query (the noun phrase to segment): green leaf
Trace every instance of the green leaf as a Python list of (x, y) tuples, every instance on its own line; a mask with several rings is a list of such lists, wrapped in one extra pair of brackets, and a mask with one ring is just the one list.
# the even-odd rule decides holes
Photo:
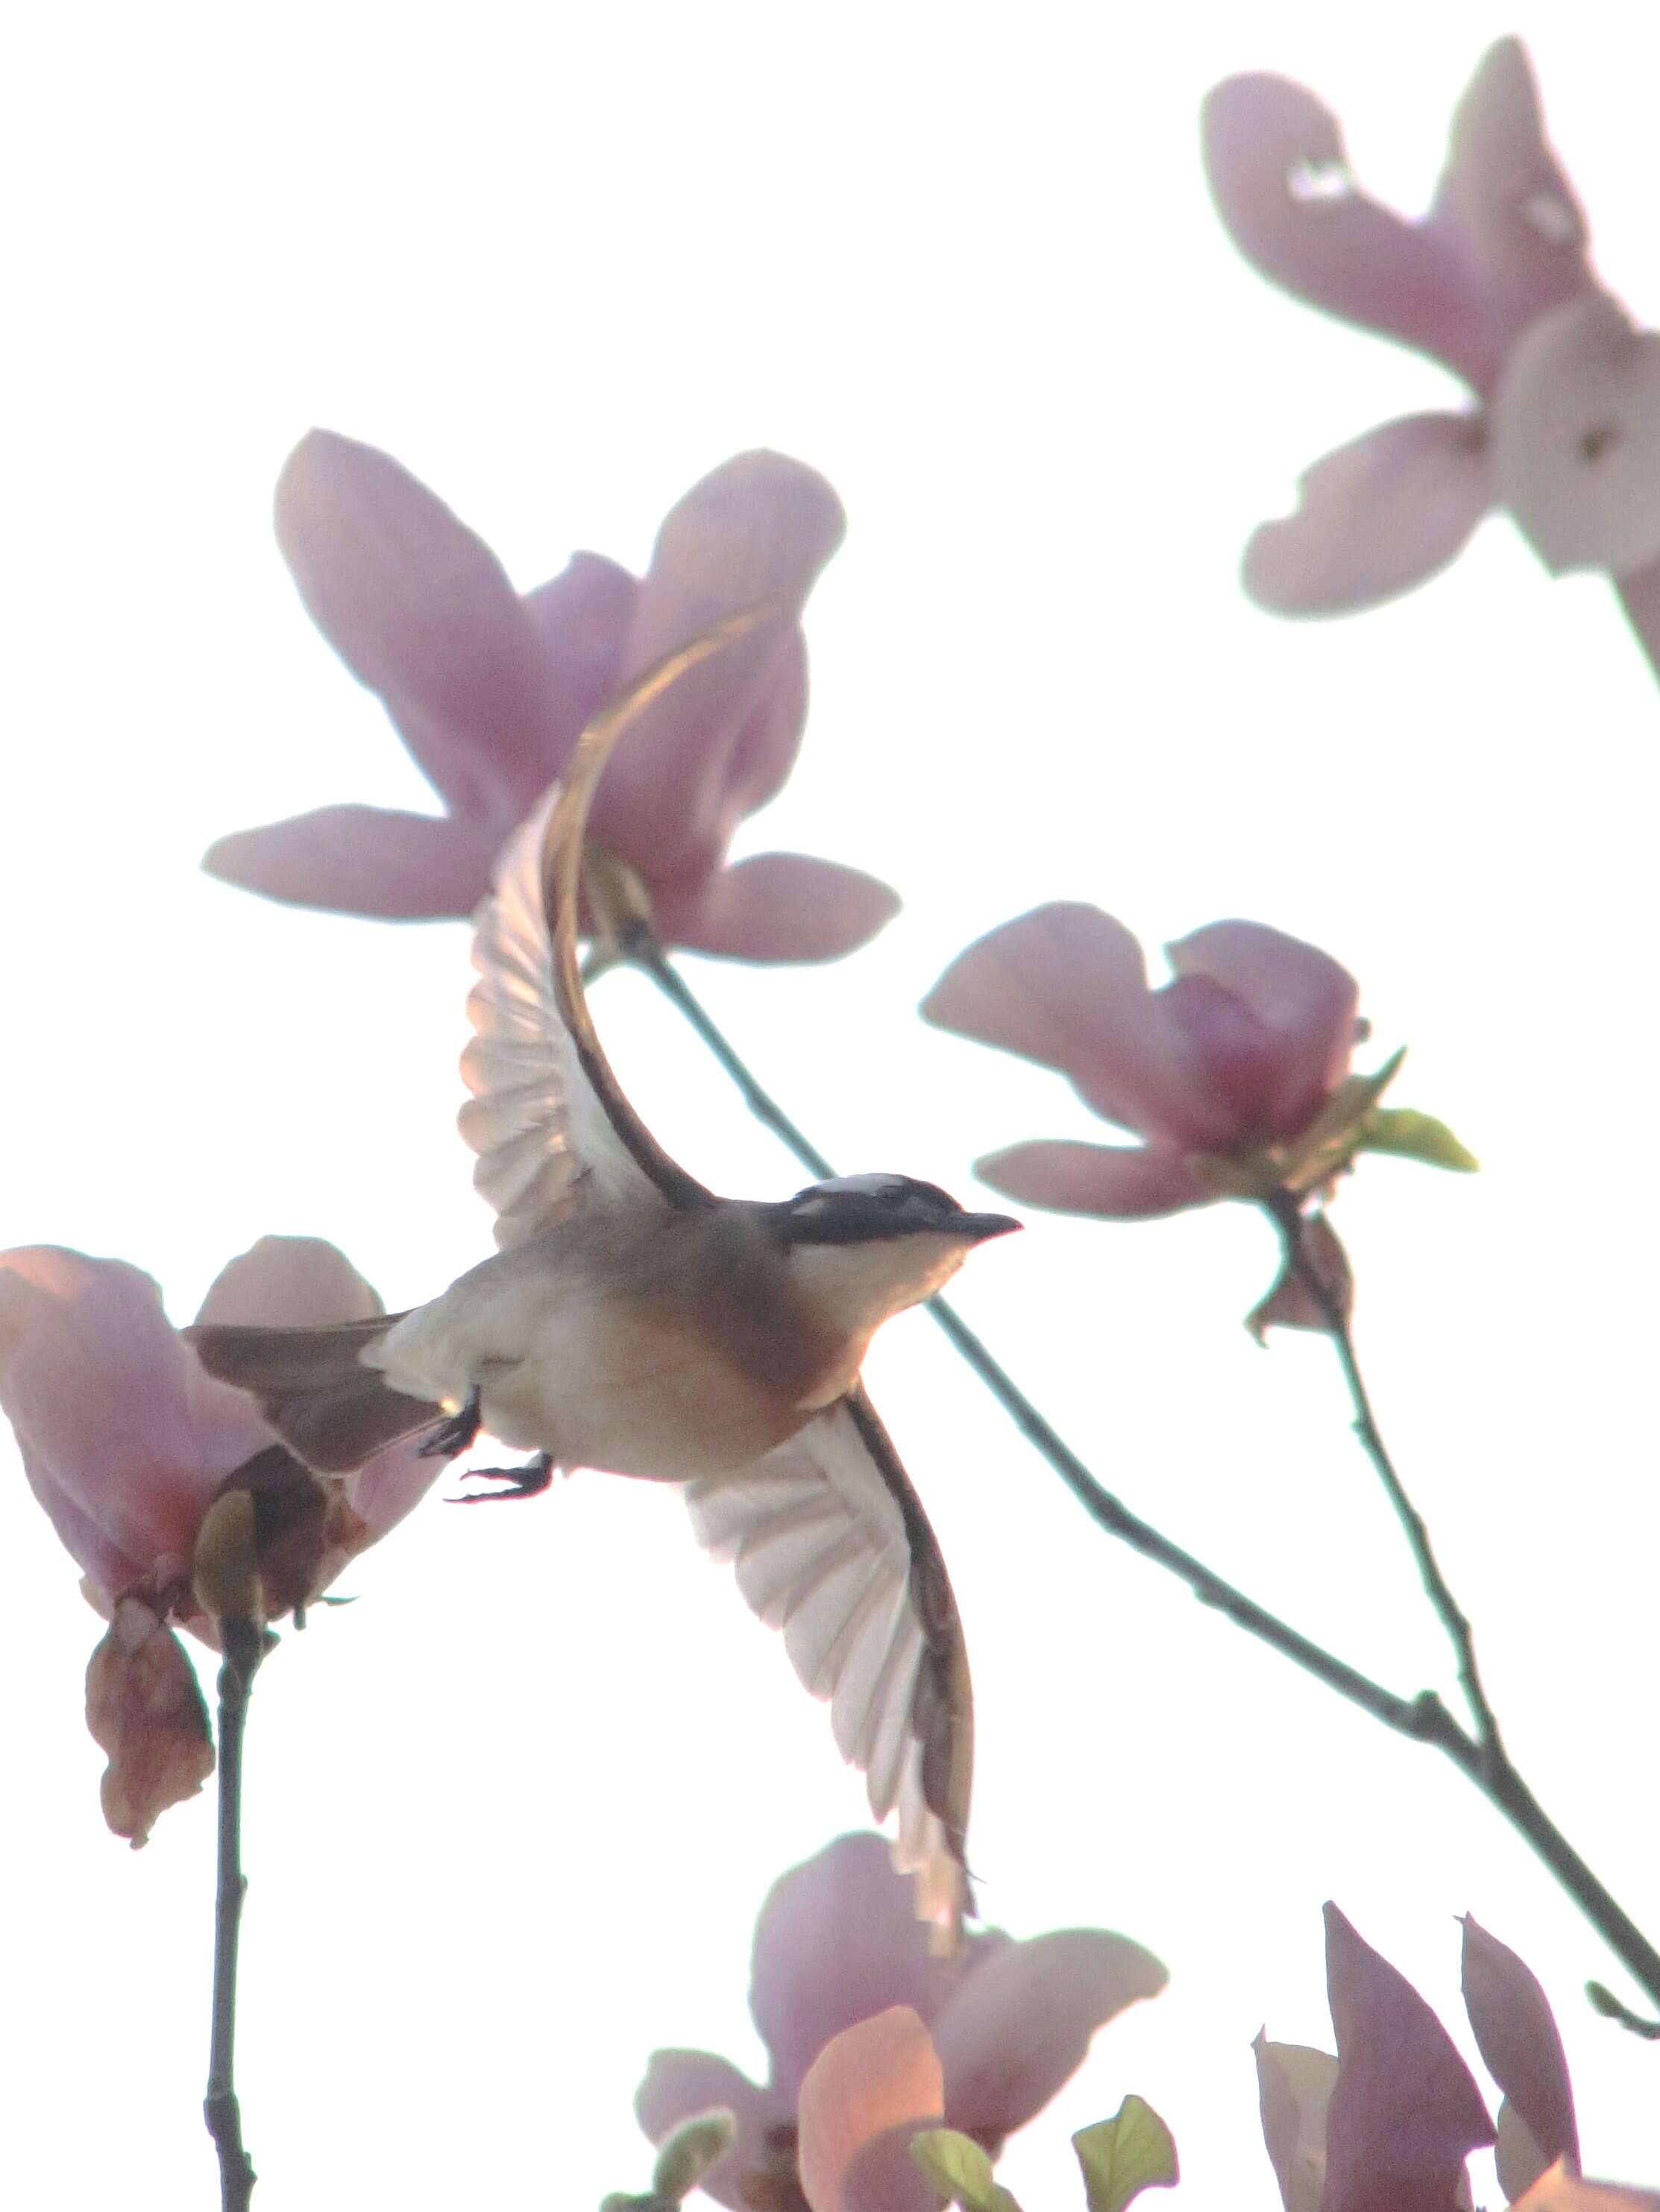
[(994, 2181), (990, 2160), (982, 2147), (970, 2137), (949, 2129), (940, 2128), (917, 2134), (909, 2145), (912, 2158), (937, 2191), (950, 2203), (964, 2207), (966, 2212), (1020, 2212), (1014, 2197)]
[(1447, 1126), (1434, 1116), (1412, 1109), (1390, 1109), (1374, 1108), (1361, 1123), (1359, 1149), (1406, 1157), (1444, 1169), (1463, 1172), (1476, 1172), (1480, 1163), (1460, 1142)]
[(1179, 2176), (1175, 2142), (1163, 2120), (1142, 2098), (1128, 2096), (1116, 2117), (1078, 2133), (1072, 2139), (1085, 2177), (1088, 2212), (1122, 2212), (1145, 2188), (1173, 2186)]

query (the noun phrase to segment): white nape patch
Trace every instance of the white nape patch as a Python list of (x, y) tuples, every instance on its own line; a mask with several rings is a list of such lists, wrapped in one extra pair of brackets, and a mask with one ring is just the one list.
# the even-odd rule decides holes
[(812, 1194), (835, 1194), (843, 1193), (874, 1196), (904, 1189), (909, 1181), (905, 1176), (889, 1172), (860, 1174), (827, 1178), (808, 1187), (798, 1210), (810, 1211), (813, 1203)]
[(906, 1236), (848, 1243), (804, 1244), (789, 1249), (788, 1265), (816, 1315), (851, 1335), (865, 1335), (889, 1316), (930, 1297), (956, 1273), (970, 1247), (959, 1237), (923, 1231)]

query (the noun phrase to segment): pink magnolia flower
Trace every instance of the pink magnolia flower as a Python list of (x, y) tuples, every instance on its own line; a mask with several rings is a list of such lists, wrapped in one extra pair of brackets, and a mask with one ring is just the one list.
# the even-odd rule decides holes
[(1168, 1978), (1160, 1963), (1128, 1939), (1094, 1930), (1067, 1930), (1019, 1942), (996, 1930), (968, 1936), (951, 1960), (934, 1958), (880, 1838), (847, 1835), (779, 1880), (763, 1906), (754, 1936), (751, 2008), (771, 2061), (767, 2082), (758, 2087), (724, 2059), (697, 2051), (654, 2053), (635, 2100), (641, 2126), (658, 2143), (690, 2114), (722, 2106), (736, 2115), (737, 2142), (702, 2185), (722, 2204), (756, 2212), (932, 2212), (937, 2200), (909, 2160), (870, 2146), (902, 2123), (946, 2124), (976, 2138), (994, 2157), (1008, 2135), (1031, 2119), (1081, 2063), (1094, 2031), (1138, 1998), (1156, 1995)]
[[(1520, 1958), (1468, 1917), (1464, 1922), (1463, 1986), (1466, 2006), (1483, 2060), (1504, 2094), (1496, 2131), (1472, 2076), (1432, 2010), (1397, 1972), (1362, 1941), (1335, 1905), (1326, 1906), (1328, 1976), (1338, 2055), (1258, 2039), (1256, 2051), (1264, 2136), (1287, 2212), (1375, 2212), (1381, 2204), (1421, 2212), (1450, 2212), (1467, 2201), (1465, 2164), (1470, 2151), (1496, 2142), (1499, 2177), (1509, 2201), (1581, 2212), (1581, 2202), (1563, 2182), (1578, 2172), (1578, 2143), (1572, 2096), (1560, 2036), (1541, 1986)], [(1594, 2195), (1586, 2196), (1582, 2212), (1596, 2212)], [(1617, 2191), (1607, 2212), (1622, 2212)]]
[[(643, 580), (597, 554), (578, 553), (562, 574), (521, 599), (490, 549), (387, 454), (330, 433), (313, 430), (290, 456), (276, 491), (277, 535), (309, 612), (356, 676), (381, 696), (401, 737), (446, 805), (441, 817), (342, 805), (218, 840), (204, 859), (210, 872), (278, 899), (392, 919), (466, 915), (486, 891), (496, 853), (562, 770), (582, 727), (620, 684), (726, 616), (769, 599), (797, 611), (844, 531), (841, 502), (824, 479), (797, 462), (765, 451), (736, 456), (696, 484), (665, 520)], [(891, 917), (898, 901), (887, 887), (853, 868), (797, 854), (769, 854), (725, 865), (737, 825), (775, 795), (792, 768), (806, 714), (806, 656), (799, 623), (780, 618), (685, 675), (645, 714), (618, 749), (595, 801), (593, 838), (634, 867), (651, 893), (659, 933), (689, 947), (753, 959), (829, 958), (859, 945)]]
[(1163, 1215), (1229, 1194), (1214, 1164), (1268, 1155), (1307, 1136), (1344, 1085), (1357, 1035), (1358, 986), (1334, 959), (1307, 944), (1254, 922), (1212, 923), (1167, 948), (1176, 980), (1155, 991), (1149, 987), (1141, 949), (1122, 923), (1082, 903), (1050, 903), (994, 928), (958, 955), (921, 1006), (925, 1017), (942, 1027), (1063, 1072), (1093, 1110), (1145, 1139), (1136, 1148), (1060, 1140), (1020, 1143), (976, 1162), (976, 1172), (1000, 1191), (1029, 1204), (1119, 1218)]
[(1262, 605), (1281, 613), (1326, 613), (1371, 605), (1409, 588), (1451, 561), (1492, 505), (1507, 507), (1550, 570), (1601, 567), (1620, 579), (1639, 629), (1660, 590), (1660, 338), (1639, 333), (1590, 269), (1583, 213), (1547, 140), (1525, 49), (1506, 37), (1486, 54), (1453, 117), (1448, 160), (1428, 215), (1409, 222), (1368, 197), (1352, 178), (1337, 119), (1304, 87), (1269, 75), (1239, 76), (1215, 87), (1204, 106), (1203, 153), (1214, 202), (1235, 243), (1261, 272), (1311, 304), (1414, 347), (1452, 370), (1471, 390), (1470, 408), (1408, 416), (1381, 426), (1316, 462), (1301, 478), (1299, 510), (1256, 532), (1244, 555), (1244, 586)]
[[(112, 1622), (88, 1675), (88, 1723), (113, 1760), (103, 1792), (111, 1826), (140, 1844), (157, 1812), (198, 1787), (213, 1760), (190, 1664), (165, 1623), (177, 1619), (211, 1642), (216, 1632), (192, 1587), (196, 1540), (210, 1506), (229, 1488), (250, 1490), (263, 1613), (269, 1619), (305, 1606), (355, 1553), (385, 1533), (425, 1493), (438, 1469), (411, 1442), (387, 1449), (346, 1480), (316, 1477), (291, 1458), (242, 1393), (210, 1377), (165, 1316), (156, 1285), (137, 1267), (50, 1246), (0, 1252), (0, 1406), (14, 1428), (27, 1480), (86, 1578), (87, 1594)], [(208, 1291), (198, 1319), (234, 1322), (295, 1323), (362, 1318), (383, 1310), (374, 1291), (333, 1246), (313, 1238), (267, 1237), (227, 1266)]]

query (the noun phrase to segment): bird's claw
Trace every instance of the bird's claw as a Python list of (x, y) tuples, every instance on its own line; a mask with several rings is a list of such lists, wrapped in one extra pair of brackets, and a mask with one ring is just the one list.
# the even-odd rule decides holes
[(477, 1437), (483, 1425), (480, 1389), (475, 1385), (463, 1407), (453, 1416), (441, 1422), (418, 1449), (417, 1456), (423, 1459), (453, 1457), (470, 1449)]
[(533, 1497), (546, 1492), (552, 1481), (554, 1462), (550, 1455), (541, 1454), (521, 1468), (472, 1468), (462, 1471), (460, 1480), (485, 1479), (501, 1481), (502, 1487), (454, 1498), (448, 1502), (470, 1504)]

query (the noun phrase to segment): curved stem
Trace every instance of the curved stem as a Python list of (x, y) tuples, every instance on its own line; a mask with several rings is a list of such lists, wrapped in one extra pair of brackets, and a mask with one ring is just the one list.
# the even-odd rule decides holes
[(223, 1655), (218, 1678), (218, 1853), (210, 2068), (204, 2111), (206, 2125), (216, 2148), (220, 2166), (222, 2212), (247, 2212), (256, 2174), (242, 2141), (240, 2106), (234, 2087), (234, 2039), (240, 1922), (246, 1884), (240, 1864), (240, 1823), (244, 1732), (252, 1682), (265, 1650), (264, 1631), (250, 1620), (227, 1620), (222, 1624)]
[[(1356, 1412), (1356, 1427), (1405, 1526), (1429, 1595), (1453, 1642), (1477, 1731), (1466, 1729), (1432, 1691), (1406, 1698), (1378, 1684), (1282, 1621), (1128, 1509), (1099, 1482), (945, 1299), (935, 1297), (927, 1307), (937, 1324), (1099, 1526), (1185, 1583), (1197, 1598), (1392, 1730), (1440, 1750), (1511, 1823), (1653, 2002), (1660, 2005), (1660, 1954), (1551, 1821), (1508, 1759), (1477, 1668), (1471, 1630), (1438, 1567), (1424, 1522), (1413, 1505), (1384, 1446), (1353, 1349), (1345, 1316), (1303, 1254), (1300, 1225), (1293, 1235), (1278, 1208), (1269, 1208), (1286, 1242), (1287, 1257), (1329, 1320)], [(648, 928), (636, 922), (620, 933), (623, 955), (648, 975), (688, 1022), (741, 1092), (751, 1110), (817, 1177), (831, 1176), (834, 1168), (762, 1086), (707, 1012)]]

